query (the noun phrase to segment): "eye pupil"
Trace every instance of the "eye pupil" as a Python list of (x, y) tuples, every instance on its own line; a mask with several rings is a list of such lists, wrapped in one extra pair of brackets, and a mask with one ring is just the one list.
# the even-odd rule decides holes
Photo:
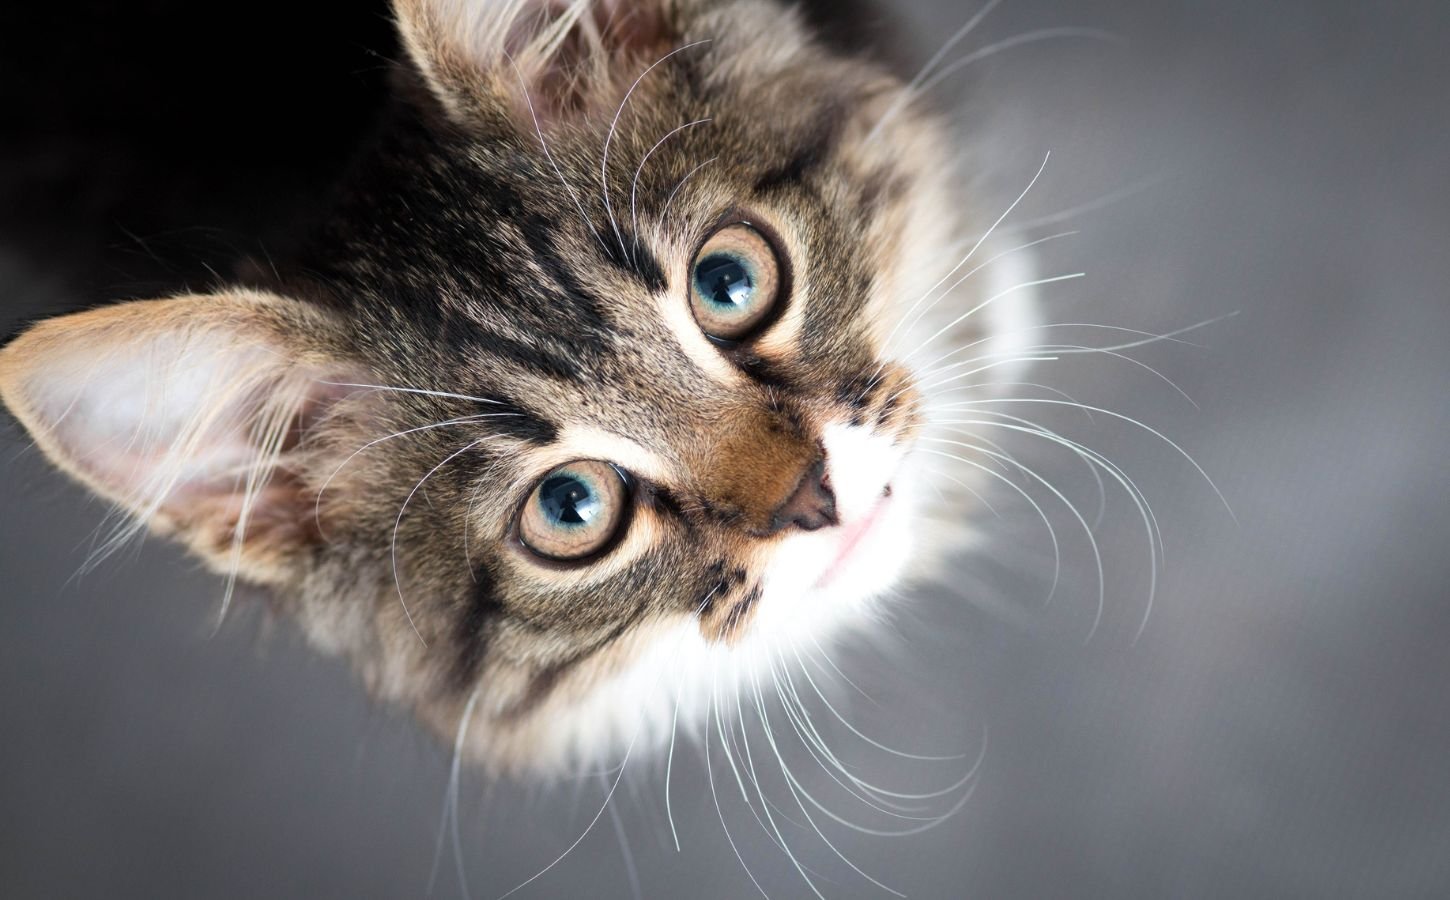
[(709, 297), (714, 304), (723, 307), (742, 307), (751, 301), (755, 283), (747, 266), (736, 256), (725, 254), (714, 254), (701, 261), (697, 268), (697, 277), (701, 285), (701, 293)]
[(600, 501), (593, 491), (578, 478), (565, 474), (548, 477), (540, 486), (538, 496), (539, 502), (549, 520), (567, 526), (578, 526), (586, 524), (599, 513)]

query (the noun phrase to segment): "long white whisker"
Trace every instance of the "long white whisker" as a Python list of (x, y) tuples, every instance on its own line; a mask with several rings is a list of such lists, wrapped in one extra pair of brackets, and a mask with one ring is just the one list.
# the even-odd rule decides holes
[(993, 411), (977, 410), (977, 414), (986, 414), (1006, 421), (963, 420), (962, 424), (1001, 428), (1021, 432), (1048, 440), (1069, 450), (1090, 465), (1100, 468), (1121, 486), (1137, 510), (1144, 526), (1150, 557), (1150, 575), (1148, 596), (1144, 614), (1134, 639), (1135, 643), (1140, 638), (1151, 614), (1156, 596), (1159, 566), (1164, 563), (1163, 539), (1157, 518), (1143, 491), (1121, 468), (1096, 451), (1029, 420)]
[[(667, 818), (676, 851), (680, 851), (680, 843), (672, 812), (671, 795), (672, 768), (681, 696), (685, 684), (682, 678), (677, 686), (672, 716), (669, 746), (667, 755), (664, 793)], [(703, 598), (695, 611), (695, 616), (699, 616), (722, 586), (717, 583)]]
[(783, 686), (780, 673), (772, 668), (772, 675), (777, 695), (788, 722), (810, 756), (829, 778), (857, 800), (872, 810), (894, 818), (915, 821), (928, 821), (929, 817), (908, 815), (907, 811), (915, 809), (886, 799), (894, 793), (882, 790), (851, 774), (849, 769), (830, 748), (824, 737), (815, 726), (806, 707), (789, 676), (789, 664), (782, 660), (780, 667), (788, 681)]
[(319, 488), (314, 506), (314, 520), (321, 531), (320, 507), (324, 496), (330, 484), (343, 469), (359, 455), (374, 446), (396, 438), (435, 429), (474, 422), (489, 418), (517, 416), (517, 413), (491, 413), (474, 415), (416, 427), (393, 433), (366, 443), (350, 455), (332, 472)]
[[(709, 726), (711, 715), (719, 722), (717, 687), (717, 678), (712, 674), (710, 706), (706, 713), (705, 738), (705, 757), (708, 785), (721, 825), (732, 851), (753, 885), (765, 900), (770, 900), (769, 896), (761, 886), (751, 870), (744, 860), (732, 836), (724, 816), (713, 776), (710, 751), (710, 736), (711, 730)], [(723, 728), (721, 732), (723, 744)]]
[(1078, 217), (1086, 213), (1098, 211), (1114, 205), (1143, 191), (1154, 187), (1162, 181), (1161, 177), (1155, 176), (1142, 179), (1126, 187), (1059, 211), (1022, 222), (1011, 227), (1010, 231), (1030, 231), (1040, 228), (1052, 226)]
[(528, 108), (536, 134), (544, 154), (562, 185), (573, 201), (583, 222), (593, 235), (601, 248), (607, 252), (607, 248), (602, 237), (584, 209), (581, 198), (566, 178), (550, 151), (542, 131), (539, 120), (521, 72), (513, 58), (505, 50), (504, 54), (513, 68)]
[(317, 383), (333, 386), (396, 392), (441, 398), (465, 400), (484, 404), (503, 405), (502, 401), (456, 393), (423, 389), (380, 385), (323, 381)]
[[(986, 743), (984, 734), (983, 749), (978, 759), (961, 779), (943, 790), (923, 797), (945, 796), (963, 788), (967, 788), (962, 798), (940, 817), (929, 817), (918, 820), (926, 823), (904, 830), (892, 830), (874, 829), (859, 825), (841, 817), (810, 794), (781, 759), (782, 770), (797, 802), (803, 797), (814, 807), (837, 823), (861, 833), (887, 837), (918, 833), (940, 824), (956, 812), (975, 787), (972, 783), (982, 759), (985, 757)], [(878, 793), (889, 793), (869, 786), (851, 776), (848, 770), (841, 766), (840, 771), (863, 787)], [(802, 811), (814, 827), (814, 821), (802, 806)], [(890, 892), (891, 889), (873, 880), (874, 884)], [(856, 869), (858, 873), (870, 880), (870, 876)], [(898, 816), (898, 818), (914, 819), (918, 817)], [(912, 798), (917, 795), (900, 795)], [(768, 732), (768, 721), (764, 722)], [(850, 860), (844, 860), (850, 865)], [(826, 841), (829, 847), (831, 842)], [(819, 827), (816, 832), (820, 834)], [(822, 840), (826, 838), (821, 834)]]
[(441, 816), (432, 869), (428, 882), (427, 895), (432, 895), (441, 859), (445, 830), (451, 820), (455, 847), (455, 852), (458, 856), (458, 874), (461, 890), (465, 898), (469, 897), (469, 892), (459, 850), (457, 809), (461, 771), (461, 755), (471, 718), (482, 689), (480, 685), (472, 691), (465, 705), (456, 730), (450, 767), (450, 774), (443, 811)]
[(778, 765), (786, 780), (786, 784), (802, 813), (817, 835), (828, 848), (851, 869), (872, 884), (893, 895), (904, 899), (905, 895), (881, 882), (864, 871), (840, 851), (827, 837), (801, 801), (801, 794), (809, 796), (799, 784), (784, 758), (776, 741), (762, 697), (757, 676), (752, 671), (751, 681), (757, 712), (768, 744), (775, 756)]
[[(990, 265), (1010, 255), (1062, 238), (1076, 235), (1078, 232), (1070, 231), (1051, 235), (1011, 248), (995, 255), (974, 267), (936, 295), (926, 306), (920, 308), (911, 319), (908, 327), (917, 323), (933, 308), (974, 275)], [(930, 296), (931, 292), (923, 296)]]
[(612, 208), (608, 183), (608, 163), (610, 148), (623, 112), (637, 87), (654, 69), (679, 53), (712, 42), (707, 39), (688, 44), (671, 51), (645, 69), (635, 80), (625, 94), (611, 122), (603, 147), (601, 167), (601, 189), (604, 206), (617, 240), (621, 254), (626, 252), (622, 236)]
[(972, 64), (1016, 46), (1052, 39), (1077, 37), (1114, 42), (1122, 42), (1122, 36), (1100, 29), (1072, 26), (1062, 26), (1036, 30), (1013, 36), (968, 54), (943, 68), (921, 86), (921, 93), (928, 93), (944, 79)]
[(1022, 201), (1041, 177), (1051, 157), (1048, 151), (1036, 172), (1023, 190), (976, 241), (957, 265), (948, 272), (917, 299), (902, 317), (883, 342), (883, 346), (889, 346), (904, 321), (914, 312), (917, 307), (934, 293), (964, 266), (990, 237), (996, 229), (1013, 211)]
[(939, 438), (925, 438), (924, 440), (970, 449), (987, 455), (1002, 458), (1051, 492), (1069, 511), (1078, 522), (1090, 546), (1094, 559), (1098, 585), (1098, 603), (1093, 623), (1087, 637), (1090, 642), (1100, 623), (1106, 601), (1106, 578), (1100, 550), (1094, 532), (1075, 505), (1053, 484), (1034, 470), (1011, 457), (1004, 457), (1000, 454), (981, 446), (955, 440)]
[(718, 156), (706, 160), (696, 166), (684, 176), (671, 192), (661, 210), (659, 219), (653, 232), (653, 243), (657, 246), (660, 242), (660, 236), (668, 214), (678, 192), (695, 174), (706, 166), (718, 160)]
[[(789, 663), (781, 658), (777, 669), (773, 664), (771, 674), (774, 687), (788, 722), (812, 758), (832, 780), (865, 805), (879, 812), (893, 817), (921, 820), (917, 817), (903, 814), (910, 808), (886, 799), (890, 792), (879, 791), (862, 779), (856, 778), (833, 751), (815, 724), (791, 677)], [(798, 650), (792, 648), (798, 665), (803, 666)], [(848, 784), (838, 776), (837, 771), (853, 784)]]
[[(626, 873), (631, 889), (632, 896), (638, 900), (642, 900), (642, 891), (639, 876), (632, 853), (622, 819), (614, 805), (606, 804), (626, 865)], [(600, 775), (602, 782), (606, 776)]]
[(1023, 282), (998, 292), (954, 319), (920, 344), (917, 349), (901, 358), (904, 360), (909, 358), (936, 339), (957, 326), (960, 323), (989, 305), (1006, 296), (1024, 289), (1072, 280), (1083, 277), (1085, 272), (1078, 272), (1063, 275)]
[[(916, 451), (947, 458), (976, 469), (1002, 482), (1023, 498), (1035, 510), (1047, 529), (1053, 550), (1054, 562), (1053, 579), (1045, 603), (1051, 603), (1059, 586), (1061, 573), (1061, 551), (1059, 539), (1049, 517), (1038, 503), (1021, 487), (1000, 473), (981, 464), (955, 454), (919, 446)], [(946, 473), (940, 473), (960, 484), (962, 483)], [(963, 444), (970, 449), (980, 449), (973, 446)]]
[(630, 193), (630, 202), (632, 229), (632, 254), (637, 253), (639, 242), (638, 238), (639, 232), (637, 206), (637, 191), (640, 178), (645, 166), (656, 151), (673, 136), (691, 127), (712, 121), (708, 116), (679, 126), (664, 135), (641, 159), (633, 178)]
[(498, 900), (504, 900), (520, 891), (544, 875), (565, 858), (582, 843), (607, 810), (624, 776), (627, 765), (640, 732), (637, 728), (627, 747), (617, 775), (611, 783), (601, 806), (589, 823), (576, 839), (550, 863), (530, 877), (498, 898)]
[(932, 56), (882, 114), (865, 139), (866, 144), (872, 143), (886, 123), (899, 113), (909, 102), (922, 93), (919, 89), (922, 83), (953, 48), (969, 35), (986, 16), (999, 4), (1002, 0), (990, 0), (949, 38), (937, 52)]
[(1048, 404), (1060, 406), (1074, 406), (1124, 421), (1148, 432), (1172, 448), (1190, 464), (1213, 491), (1235, 523), (1239, 524), (1238, 520), (1226, 498), (1200, 464), (1183, 448), (1161, 432), (1142, 422), (1129, 416), (1109, 410), (1083, 404), (1072, 404), (1062, 401), (1043, 398), (984, 398), (975, 402), (980, 404), (1017, 403), (1029, 403)]
[(418, 629), (404, 598), (398, 567), (397, 552), (397, 537), (401, 522), (411, 501), (418, 491), (429, 478), (454, 459), (490, 439), (490, 436), (473, 441), (448, 456), (441, 462), (435, 466), (414, 486), (405, 499), (396, 518), (390, 543), (391, 566), (396, 590), (401, 605), (410, 626), (424, 646), (429, 646)]
[[(773, 830), (779, 844), (810, 890), (820, 900), (826, 900), (819, 890), (810, 875), (791, 849), (771, 812), (771, 804), (767, 801), (756, 771), (747, 735), (742, 745), (746, 760), (756, 791), (762, 802), (761, 809)], [(744, 733), (745, 718), (740, 707), (739, 691), (736, 692), (737, 713)]]
[[(1045, 323), (996, 334), (968, 342), (938, 357), (931, 362), (918, 368), (924, 374), (930, 374), (935, 371), (942, 371), (940, 364), (958, 354), (1000, 338), (1015, 337), (1032, 332), (1063, 328), (1091, 328), (1140, 335), (1144, 339), (1087, 350), (1120, 351), (1132, 349), (1161, 341), (1167, 341), (1188, 346), (1200, 346), (1186, 341), (1178, 340), (1177, 336), (1237, 315), (1230, 313), (1161, 335), (1123, 327), (1093, 323)], [(1056, 345), (1036, 344), (1019, 349), (1015, 352), (1026, 352)]]

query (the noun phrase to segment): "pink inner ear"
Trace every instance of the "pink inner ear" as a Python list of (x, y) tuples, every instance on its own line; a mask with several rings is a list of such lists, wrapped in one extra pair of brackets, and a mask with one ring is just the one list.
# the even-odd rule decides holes
[(394, 0), (394, 8), (408, 53), (448, 112), (465, 118), (482, 103), (489, 107), (498, 101), (494, 91), (506, 91), (521, 127), (531, 130), (535, 118), (542, 125), (616, 101), (620, 83), (634, 77), (639, 56), (659, 57), (671, 41), (663, 0), (515, 0)]
[[(641, 2), (629, 3), (622, 0), (592, 0), (564, 47), (572, 49), (575, 55), (571, 60), (567, 51), (561, 53), (560, 64), (579, 63), (578, 54), (590, 45), (583, 34), (586, 30), (596, 35), (604, 49), (625, 52), (644, 49), (663, 40), (665, 36), (663, 14), (656, 4)], [(537, 0), (520, 13), (505, 37), (504, 48), (510, 56), (516, 57), (525, 52), (534, 41), (567, 14), (575, 4), (561, 0)]]
[(657, 5), (650, 3), (628, 3), (617, 0), (594, 0), (557, 47), (543, 59), (529, 51), (571, 8), (568, 2), (543, 2), (517, 19), (504, 41), (509, 60), (537, 60), (520, 72), (509, 71), (506, 85), (523, 78), (522, 89), (529, 93), (527, 100), (516, 98), (521, 121), (529, 126), (536, 117), (543, 125), (615, 100), (616, 80), (611, 73), (620, 63), (653, 50), (667, 41), (664, 17)]
[(278, 519), (294, 513), (272, 508), (285, 499), (274, 460), (295, 445), (303, 431), (316, 425), (336, 403), (356, 390), (326, 382), (359, 381), (296, 365), (254, 331), (215, 327), (185, 327), (149, 336), (120, 328), (79, 328), (52, 340), (22, 381), (32, 429), (58, 461), (144, 519), (159, 512), (171, 519), (195, 520), (198, 514), (236, 521), (250, 491), (249, 519)]
[(96, 334), (79, 333), (58, 348), (25, 380), (32, 407), (60, 449), (63, 460), (123, 498), (139, 498), (166, 480), (173, 491), (208, 479), (209, 475), (245, 463), (247, 445), (240, 398), (227, 386), (240, 370), (256, 366), (261, 350), (232, 347), (221, 335), (191, 332), (146, 336), (110, 330)]

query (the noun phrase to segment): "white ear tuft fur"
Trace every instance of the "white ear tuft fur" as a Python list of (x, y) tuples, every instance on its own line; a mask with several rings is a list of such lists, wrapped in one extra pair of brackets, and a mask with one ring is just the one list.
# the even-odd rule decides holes
[(452, 117), (467, 120), (482, 96), (504, 96), (519, 115), (536, 115), (546, 123), (588, 103), (590, 94), (611, 88), (616, 67), (636, 51), (643, 52), (667, 42), (666, 0), (394, 0), (394, 10), (402, 40), (411, 59)]

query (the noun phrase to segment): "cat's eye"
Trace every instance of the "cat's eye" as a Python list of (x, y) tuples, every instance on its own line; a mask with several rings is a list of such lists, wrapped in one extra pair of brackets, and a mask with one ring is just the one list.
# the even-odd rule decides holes
[(629, 488), (625, 476), (611, 464), (598, 461), (578, 461), (561, 466), (544, 476), (528, 497), (519, 515), (518, 528), (519, 539), (533, 554), (548, 560), (566, 562), (580, 561), (607, 550), (627, 522)]
[(705, 242), (694, 260), (691, 275), (691, 307), (697, 323), (708, 336), (725, 341), (738, 341), (747, 337), (769, 319), (778, 302), (781, 282), (780, 264), (774, 249), (761, 233), (748, 224), (738, 223), (721, 228)]

